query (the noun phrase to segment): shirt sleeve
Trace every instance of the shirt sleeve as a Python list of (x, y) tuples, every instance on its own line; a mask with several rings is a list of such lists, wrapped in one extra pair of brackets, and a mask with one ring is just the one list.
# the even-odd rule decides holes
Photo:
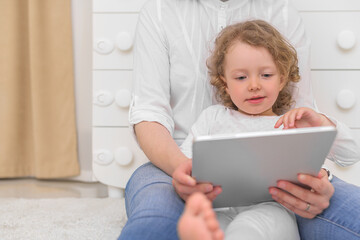
[(291, 1), (287, 1), (288, 5), (283, 12), (285, 19), (288, 19), (286, 29), (287, 27), (286, 33), (287, 32), (286, 36), (290, 42), (295, 48), (297, 52), (298, 58), (298, 63), (301, 80), (293, 86), (293, 97), (295, 101), (295, 107), (308, 107), (316, 110), (316, 106), (313, 94), (311, 82), (310, 53), (310, 41), (305, 32), (305, 27), (300, 15), (293, 5), (292, 5)]
[(355, 139), (352, 135), (351, 129), (344, 124), (331, 117), (327, 116), (336, 126), (337, 131), (337, 135), (334, 142), (332, 147), (327, 157), (330, 160), (341, 166), (348, 166), (354, 164), (360, 160), (360, 148), (359, 144), (355, 140)]
[(145, 5), (141, 11), (138, 20), (134, 46), (134, 70), (133, 74), (132, 97), (129, 112), (129, 123), (132, 130), (134, 125), (143, 121), (151, 121), (161, 123), (173, 136), (174, 124), (170, 102), (169, 58), (167, 38), (161, 22), (161, 8), (155, 0), (150, 0)]

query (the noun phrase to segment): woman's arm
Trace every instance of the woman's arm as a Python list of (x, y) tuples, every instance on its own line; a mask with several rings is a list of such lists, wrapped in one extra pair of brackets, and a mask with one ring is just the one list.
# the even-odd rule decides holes
[(195, 179), (191, 178), (192, 161), (182, 153), (166, 128), (157, 122), (141, 122), (135, 125), (135, 132), (140, 146), (151, 162), (169, 175), (173, 177), (173, 185), (176, 191), (183, 200), (187, 200), (190, 195), (195, 192), (202, 192), (211, 200), (215, 199), (216, 196), (221, 193), (221, 189), (219, 187), (215, 188), (210, 184), (197, 184)]
[(153, 164), (171, 176), (176, 168), (181, 164), (187, 161), (188, 159), (181, 151), (171, 136), (169, 132), (165, 127), (160, 124), (156, 122), (144, 122), (139, 123), (135, 125), (135, 132), (140, 146), (146, 155)]

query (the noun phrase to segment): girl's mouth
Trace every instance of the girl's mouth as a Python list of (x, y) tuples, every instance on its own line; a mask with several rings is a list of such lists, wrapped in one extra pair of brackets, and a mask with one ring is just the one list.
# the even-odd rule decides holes
[(264, 97), (258, 96), (254, 96), (256, 97), (253, 97), (249, 99), (247, 99), (248, 102), (253, 104), (260, 103), (266, 98)]

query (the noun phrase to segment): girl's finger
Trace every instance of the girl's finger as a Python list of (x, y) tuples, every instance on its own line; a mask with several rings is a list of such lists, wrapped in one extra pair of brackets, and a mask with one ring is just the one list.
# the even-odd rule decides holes
[(277, 128), (279, 128), (283, 123), (283, 116), (279, 118), (274, 127)]
[(301, 108), (298, 112), (296, 118), (296, 120), (298, 120), (302, 119), (302, 117), (305, 111), (305, 109)]
[(283, 121), (284, 129), (287, 129), (288, 127), (288, 118), (289, 112), (287, 113), (283, 116)]
[(289, 120), (288, 124), (289, 128), (291, 128), (295, 127), (295, 123), (297, 112), (296, 110), (292, 111), (291, 111), (289, 115), (288, 122)]

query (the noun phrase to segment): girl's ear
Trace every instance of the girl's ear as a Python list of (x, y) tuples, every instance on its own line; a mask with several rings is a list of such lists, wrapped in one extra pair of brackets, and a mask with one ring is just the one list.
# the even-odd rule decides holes
[(223, 81), (225, 85), (225, 89), (228, 94), (228, 90), (226, 81), (224, 77), (222, 76), (219, 77), (221, 81)]

